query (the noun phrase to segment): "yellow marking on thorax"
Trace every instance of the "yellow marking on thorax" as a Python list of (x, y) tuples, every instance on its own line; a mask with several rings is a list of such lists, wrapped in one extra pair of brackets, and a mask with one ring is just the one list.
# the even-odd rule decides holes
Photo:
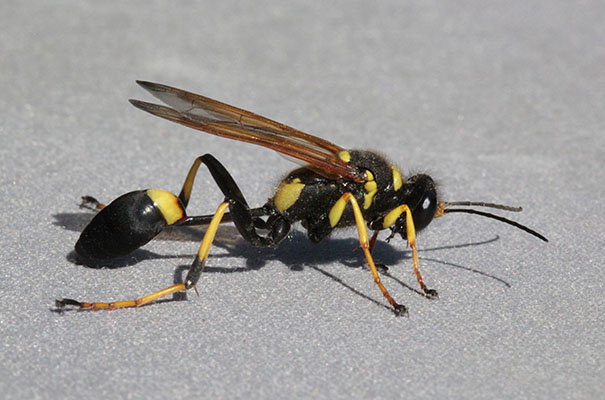
[(177, 196), (167, 191), (158, 189), (147, 189), (147, 194), (151, 200), (155, 203), (155, 205), (160, 211), (169, 226), (171, 225), (185, 216), (184, 211), (180, 204)]
[(366, 192), (364, 196), (364, 206), (363, 204), (364, 209), (368, 209), (371, 205), (373, 198), (377, 192), (377, 183), (375, 182), (373, 174), (369, 171), (366, 170), (368, 180), (365, 184), (364, 188)]
[(395, 191), (398, 191), (402, 186), (403, 180), (400, 172), (396, 166), (392, 165), (391, 167), (393, 176), (393, 186)]
[(301, 181), (298, 177), (289, 182), (282, 182), (278, 188), (273, 200), (274, 204), (278, 211), (282, 212), (286, 210), (292, 206), (298, 199), (305, 185)]
[(342, 151), (338, 153), (338, 157), (343, 161), (346, 163), (350, 162), (351, 156), (349, 152), (347, 151)]
[[(366, 192), (364, 196), (364, 209), (368, 209), (371, 205), (373, 198), (377, 192), (377, 183), (375, 182), (373, 174), (370, 171), (366, 170), (366, 173), (368, 181), (365, 184), (364, 188)], [(329, 219), (331, 227), (335, 227), (341, 219), (343, 213), (347, 202), (342, 197), (333, 205), (329, 213)]]

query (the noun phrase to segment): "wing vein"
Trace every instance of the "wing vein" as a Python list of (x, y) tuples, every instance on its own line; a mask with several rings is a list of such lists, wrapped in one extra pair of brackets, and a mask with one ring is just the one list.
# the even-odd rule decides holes
[(330, 142), (245, 110), (199, 95), (161, 84), (142, 81), (136, 82), (167, 106), (136, 100), (129, 100), (135, 107), (157, 116), (197, 130), (203, 131), (217, 136), (250, 143), (269, 148), (287, 156), (295, 158), (309, 164), (309, 167), (328, 177), (337, 178), (346, 178), (358, 181), (365, 181), (365, 174), (357, 167), (340, 159), (337, 155), (344, 149)]

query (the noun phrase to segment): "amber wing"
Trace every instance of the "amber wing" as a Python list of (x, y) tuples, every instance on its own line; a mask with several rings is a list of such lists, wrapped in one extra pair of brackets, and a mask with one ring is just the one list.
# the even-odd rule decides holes
[(167, 106), (135, 100), (129, 100), (135, 107), (152, 114), (183, 125), (215, 135), (266, 147), (288, 156), (301, 160), (309, 164), (312, 168), (329, 177), (351, 179), (357, 181), (365, 181), (365, 175), (359, 168), (340, 159), (337, 154), (345, 149), (330, 142), (245, 110), (196, 94), (161, 84), (142, 81), (136, 82)]

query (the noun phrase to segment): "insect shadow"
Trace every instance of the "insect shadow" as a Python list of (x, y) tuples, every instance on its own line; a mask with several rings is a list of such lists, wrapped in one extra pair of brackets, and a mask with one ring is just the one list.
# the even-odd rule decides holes
[[(390, 309), (387, 305), (361, 292), (321, 266), (337, 262), (351, 268), (365, 268), (356, 233), (350, 238), (335, 238), (315, 244), (308, 240), (302, 231), (293, 231), (277, 248), (261, 248), (252, 246), (240, 236), (236, 228), (230, 224), (219, 227), (212, 247), (224, 250), (211, 252), (209, 263), (204, 269), (204, 273), (237, 273), (261, 269), (268, 263), (277, 261), (294, 271), (300, 271), (307, 267), (318, 272), (363, 298), (383, 307)], [(135, 265), (142, 261), (160, 259), (193, 259), (194, 253), (181, 254), (161, 254), (145, 249), (138, 249), (125, 258), (105, 262), (93, 263), (82, 263), (78, 261), (73, 250), (66, 257), (69, 262), (91, 268), (104, 268), (115, 269)], [(411, 251), (404, 248), (401, 243), (391, 244), (379, 240), (375, 245), (373, 253), (380, 262), (389, 266), (405, 266), (411, 257)], [(167, 227), (153, 240), (201, 243), (206, 227), (186, 227)], [(55, 225), (71, 231), (80, 232), (90, 221), (95, 214), (89, 213), (60, 213), (53, 215)], [(421, 260), (467, 271), (496, 281), (507, 287), (512, 286), (503, 279), (474, 268), (424, 256), (420, 256)], [(485, 245), (500, 240), (499, 235), (484, 241), (419, 249), (420, 254), (452, 249)], [(383, 267), (380, 273), (409, 290), (421, 295), (424, 294), (414, 285), (410, 285), (399, 278), (399, 268), (394, 272)], [(183, 282), (183, 277), (190, 267), (188, 263), (178, 265), (175, 269), (173, 279), (175, 284)], [(245, 259), (245, 265), (238, 267), (221, 266), (221, 259)], [(187, 292), (174, 294), (173, 298), (159, 300), (155, 303), (187, 300)]]

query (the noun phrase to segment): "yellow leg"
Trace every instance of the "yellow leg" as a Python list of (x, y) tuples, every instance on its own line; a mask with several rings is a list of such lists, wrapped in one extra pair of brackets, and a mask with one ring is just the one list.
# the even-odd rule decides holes
[(391, 296), (382, 283), (379, 276), (371, 254), (370, 245), (364, 219), (360, 208), (354, 196), (350, 193), (346, 193), (336, 202), (334, 209), (344, 209), (344, 206), (348, 201), (352, 206), (358, 231), (360, 243), (360, 246), (363, 250), (375, 282), (378, 286), (384, 296), (394, 309), (396, 315), (399, 315), (407, 313), (405, 306), (398, 304)]
[(197, 293), (196, 285), (203, 270), (208, 257), (210, 248), (215, 237), (216, 232), (221, 221), (225, 213), (229, 206), (229, 203), (224, 202), (219, 205), (214, 216), (209, 225), (197, 255), (187, 276), (185, 282), (185, 286), (187, 289), (194, 288)]
[(119, 308), (134, 307), (138, 307), (160, 298), (169, 294), (186, 290), (185, 285), (183, 284), (177, 284), (134, 300), (119, 301), (106, 303), (104, 302), (92, 302), (94, 303), (80, 302), (69, 299), (58, 300), (56, 303), (57, 307), (61, 309), (70, 305), (77, 306), (82, 310), (97, 310), (104, 309), (111, 310)]
[(432, 289), (428, 289), (424, 282), (420, 272), (416, 243), (415, 229), (411, 211), (408, 206), (404, 204), (397, 207), (390, 211), (384, 218), (384, 223), (383, 227), (386, 228), (394, 224), (401, 214), (405, 212), (406, 214), (406, 231), (408, 244), (412, 250), (413, 260), (413, 266), (419, 285), (426, 296), (433, 297), (438, 295), (436, 291)]
[(179, 198), (184, 206), (187, 207), (191, 194), (196, 174), (202, 161), (202, 157), (198, 157), (194, 162), (189, 171), (185, 181), (183, 184), (182, 189), (179, 195)]
[[(195, 287), (196, 280), (191, 286), (183, 283), (173, 285), (134, 300), (119, 301), (113, 302), (95, 302), (91, 303), (78, 301), (70, 299), (57, 300), (56, 305), (58, 309), (64, 309), (68, 306), (75, 306), (82, 310), (95, 310), (104, 309), (111, 310), (119, 308), (134, 307), (138, 307), (146, 304), (173, 293), (184, 291), (191, 287)], [(208, 256), (210, 248), (221, 220), (228, 207), (228, 203), (224, 202), (219, 206), (207, 230), (191, 270), (196, 270), (197, 278), (199, 278), (206, 260)], [(193, 271), (189, 272), (187, 283), (190, 281), (190, 277)]]

